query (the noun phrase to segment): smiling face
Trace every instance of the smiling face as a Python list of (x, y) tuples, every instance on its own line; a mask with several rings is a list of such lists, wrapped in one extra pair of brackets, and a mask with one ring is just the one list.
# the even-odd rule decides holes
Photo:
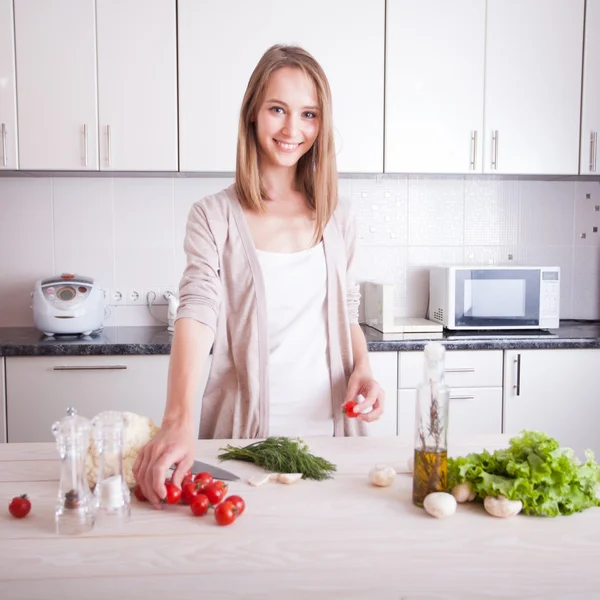
[(256, 116), (256, 131), (262, 168), (295, 168), (298, 161), (311, 148), (319, 133), (320, 119), (318, 101), (315, 85), (309, 77), (299, 68), (286, 67), (276, 70), (270, 77), (262, 102), (258, 108)]

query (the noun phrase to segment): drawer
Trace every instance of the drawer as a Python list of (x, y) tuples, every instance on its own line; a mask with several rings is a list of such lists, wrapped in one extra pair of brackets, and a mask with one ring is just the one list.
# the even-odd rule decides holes
[[(502, 388), (456, 388), (451, 391), (449, 411), (449, 436), (480, 434), (497, 434), (502, 433)], [(416, 401), (417, 393), (415, 389), (398, 390), (398, 435), (414, 436)]]
[[(451, 388), (477, 387), (493, 387), (502, 386), (503, 370), (503, 350), (480, 351), (447, 351), (445, 355), (445, 381)], [(424, 352), (399, 352), (399, 365), (398, 369), (399, 377), (399, 389), (414, 389), (423, 382)]]

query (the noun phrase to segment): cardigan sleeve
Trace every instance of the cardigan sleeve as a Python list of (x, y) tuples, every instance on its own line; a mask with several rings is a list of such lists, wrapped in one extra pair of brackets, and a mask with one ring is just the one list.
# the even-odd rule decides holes
[(343, 227), (346, 253), (346, 305), (350, 324), (358, 324), (359, 320), (360, 291), (360, 287), (355, 278), (355, 273), (357, 242), (357, 226), (355, 213), (350, 206), (349, 202), (345, 202), (345, 227)]
[(176, 319), (191, 318), (208, 326), (216, 333), (222, 293), (222, 286), (220, 276), (219, 254), (217, 244), (208, 219), (202, 205), (202, 200), (192, 206), (188, 216), (184, 246), (187, 259), (186, 267), (179, 288), (179, 306)]

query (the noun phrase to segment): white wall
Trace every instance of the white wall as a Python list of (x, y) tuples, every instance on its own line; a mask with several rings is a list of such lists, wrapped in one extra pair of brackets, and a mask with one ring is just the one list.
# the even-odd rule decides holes
[[(428, 285), (427, 265), (435, 263), (502, 264), (558, 264), (562, 270), (561, 318), (600, 319), (600, 234), (592, 229), (600, 226), (600, 182), (540, 181), (468, 177), (381, 176), (372, 178), (341, 178), (340, 193), (351, 198), (358, 213), (360, 242), (359, 269), (360, 279), (396, 283), (396, 315), (425, 316)], [(0, 177), (0, 327), (33, 325), (29, 295), (36, 279), (68, 271), (93, 276), (106, 287), (156, 287), (177, 285), (184, 266), (183, 240), (185, 221), (192, 202), (229, 184), (232, 179), (168, 177), (34, 177)], [(143, 306), (115, 306), (105, 325), (158, 324)], [(164, 318), (164, 308), (157, 307), (156, 313)]]

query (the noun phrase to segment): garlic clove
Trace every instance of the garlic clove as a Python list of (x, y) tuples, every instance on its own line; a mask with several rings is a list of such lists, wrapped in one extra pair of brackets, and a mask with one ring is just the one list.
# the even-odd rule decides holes
[[(262, 475), (258, 475), (251, 477), (248, 481), (249, 485), (255, 487), (259, 487), (272, 480), (273, 474), (264, 474)], [(277, 474), (274, 475), (277, 476)]]
[(298, 482), (302, 477), (302, 473), (279, 473), (277, 479), (281, 483), (288, 484), (292, 484)]

